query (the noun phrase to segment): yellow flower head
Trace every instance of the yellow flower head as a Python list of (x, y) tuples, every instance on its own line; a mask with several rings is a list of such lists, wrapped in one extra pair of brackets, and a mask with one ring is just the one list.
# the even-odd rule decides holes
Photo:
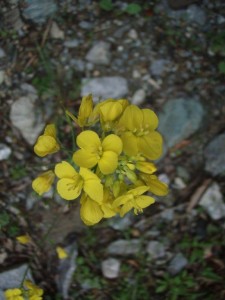
[(56, 131), (54, 123), (49, 125), (47, 125), (44, 131), (44, 134), (40, 136), (39, 137), (34, 147), (34, 151), (38, 156), (43, 157), (49, 154), (51, 154), (57, 152), (60, 148), (60, 147), (56, 139)]
[(15, 289), (9, 289), (4, 292), (4, 293), (6, 300), (24, 300), (24, 297), (22, 295), (22, 290), (18, 288), (13, 288)]
[(78, 116), (77, 118), (72, 114), (68, 111), (66, 111), (67, 115), (69, 115), (75, 123), (82, 127), (89, 125), (90, 120), (88, 119), (91, 117), (93, 110), (93, 101), (92, 96), (90, 93), (88, 96), (84, 96), (82, 99), (79, 109)]
[[(143, 173), (139, 175), (144, 184), (146, 184), (149, 188), (148, 190), (152, 193), (158, 196), (164, 196), (168, 194), (168, 186), (164, 183), (159, 180), (156, 175), (144, 174)], [(140, 184), (142, 184), (141, 182)]]
[(123, 149), (126, 154), (130, 156), (134, 156), (140, 153), (147, 158), (153, 160), (158, 159), (162, 152), (162, 138), (160, 134), (154, 130), (158, 127), (158, 119), (156, 115), (152, 110), (148, 109), (141, 109), (134, 105), (129, 105), (125, 110), (119, 121), (117, 126), (118, 132), (122, 140), (123, 144)]
[(126, 193), (116, 199), (113, 203), (113, 207), (115, 208), (121, 206), (120, 215), (122, 217), (133, 208), (134, 208), (134, 213), (136, 214), (143, 211), (143, 208), (145, 208), (154, 203), (155, 201), (153, 197), (143, 195), (147, 190), (148, 192), (149, 187), (145, 186), (140, 186), (130, 190)]
[(16, 237), (17, 241), (20, 243), (25, 245), (26, 244), (30, 243), (31, 241), (31, 239), (29, 235), (27, 234), (25, 235), (24, 235)]
[(59, 259), (64, 259), (68, 257), (68, 254), (65, 249), (59, 246), (57, 248), (56, 246), (56, 251)]
[(97, 104), (95, 108), (94, 107), (93, 115), (99, 115), (101, 124), (104, 131), (108, 131), (112, 129), (114, 127), (114, 123), (122, 114), (125, 109), (129, 104), (128, 100), (122, 99), (116, 100), (112, 99), (108, 99), (104, 101)]
[(49, 191), (54, 181), (55, 176), (53, 172), (54, 171), (48, 170), (50, 171), (47, 171), (38, 176), (37, 178), (33, 180), (32, 185), (33, 190), (41, 196), (43, 194)]
[(76, 140), (77, 144), (81, 149), (75, 152), (73, 156), (73, 161), (79, 166), (87, 168), (93, 168), (97, 163), (101, 172), (106, 175), (114, 172), (117, 167), (118, 163), (118, 157), (122, 150), (122, 142), (120, 138), (114, 134), (108, 135), (102, 142), (96, 132), (90, 130), (86, 130), (79, 134)]
[(29, 295), (28, 299), (31, 300), (41, 300), (43, 299), (42, 295), (43, 297), (43, 289), (40, 288), (34, 284), (29, 280), (25, 280), (24, 282), (24, 286), (28, 289), (28, 297)]
[(155, 172), (157, 169), (155, 165), (153, 163), (145, 161), (137, 161), (135, 165), (136, 169), (142, 172), (147, 174), (151, 174)]
[(68, 162), (64, 161), (57, 164), (55, 168), (55, 174), (60, 178), (57, 184), (57, 190), (59, 194), (63, 199), (68, 200), (73, 200), (79, 197), (82, 191), (82, 189), (86, 192), (89, 197), (97, 202), (102, 201), (103, 197), (103, 187), (98, 176), (89, 170), (85, 168), (80, 168), (79, 174)]

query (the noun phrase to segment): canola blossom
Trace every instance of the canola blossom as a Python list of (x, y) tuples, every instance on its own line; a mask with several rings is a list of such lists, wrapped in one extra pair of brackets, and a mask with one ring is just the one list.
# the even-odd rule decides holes
[(24, 280), (23, 285), (21, 288), (17, 288), (9, 289), (4, 292), (4, 297), (5, 295), (6, 300), (42, 300), (43, 298), (44, 291), (36, 285), (29, 280)]
[[(80, 201), (80, 215), (83, 222), (89, 226), (99, 223), (102, 219), (111, 218), (118, 214), (122, 217), (131, 210), (135, 214), (142, 213), (144, 209), (155, 203), (154, 195), (165, 196), (168, 192), (168, 186), (157, 178), (157, 168), (154, 162), (162, 155), (162, 137), (157, 130), (158, 124), (158, 116), (150, 109), (142, 109), (130, 103), (125, 99), (107, 99), (94, 105), (91, 94), (83, 97), (77, 115), (66, 110), (67, 117), (71, 118), (72, 141), (73, 147), (69, 149), (64, 146), (59, 145), (56, 129), (54, 124), (47, 125), (43, 134), (38, 138), (33, 151), (41, 157), (54, 153), (61, 150), (63, 159), (59, 162), (60, 153), (57, 157), (57, 162), (52, 169), (39, 175), (32, 183), (33, 188), (40, 196), (48, 191), (55, 182), (56, 191), (65, 201)], [(65, 153), (63, 149), (67, 150), (67, 157), (65, 160)]]

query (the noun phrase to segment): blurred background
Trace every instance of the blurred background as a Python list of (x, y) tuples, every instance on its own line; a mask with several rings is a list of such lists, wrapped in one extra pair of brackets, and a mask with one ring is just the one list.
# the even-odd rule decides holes
[[(45, 299), (117, 300), (180, 299), (225, 299), (225, 222), (225, 180), (225, 29), (225, 1), (163, 0), (142, 1), (40, 0), (0, 0), (0, 116), (1, 120), (0, 143), (0, 267), (0, 299), (4, 299), (2, 290), (19, 286), (26, 270), (29, 265), (28, 277), (45, 290)], [(142, 215), (135, 216), (131, 213), (122, 219), (118, 217), (104, 221), (93, 227), (85, 227), (80, 220), (78, 200), (68, 206), (51, 191), (41, 199), (31, 190), (31, 181), (42, 171), (48, 169), (63, 158), (60, 154), (40, 159), (33, 152), (33, 145), (46, 124), (53, 122), (57, 125), (59, 135), (71, 147), (71, 132), (63, 111), (65, 107), (76, 114), (82, 96), (92, 92), (95, 100), (110, 98), (127, 98), (134, 104), (154, 110), (159, 116), (160, 122), (159, 131), (163, 134), (165, 143), (163, 158), (157, 162), (159, 178), (170, 186), (170, 193), (165, 197), (157, 198), (156, 204), (146, 209)], [(27, 233), (36, 242), (25, 246), (18, 243), (15, 237)], [(55, 249), (59, 245), (64, 247), (70, 255), (66, 260), (58, 260)]]

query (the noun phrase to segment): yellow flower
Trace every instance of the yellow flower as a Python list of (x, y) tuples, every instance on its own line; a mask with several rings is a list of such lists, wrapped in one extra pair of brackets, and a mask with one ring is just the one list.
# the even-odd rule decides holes
[(57, 184), (57, 190), (59, 194), (63, 199), (68, 200), (73, 200), (77, 198), (81, 193), (82, 189), (87, 193), (89, 197), (97, 202), (102, 201), (103, 197), (103, 187), (98, 176), (89, 170), (85, 168), (80, 168), (79, 174), (68, 162), (64, 161), (56, 165), (55, 169), (55, 173), (60, 179)]
[(55, 176), (53, 172), (54, 171), (49, 170), (41, 174), (35, 179), (33, 180), (32, 185), (33, 190), (41, 196), (43, 194), (49, 191), (54, 181)]
[(31, 300), (41, 300), (43, 299), (42, 295), (43, 297), (43, 289), (40, 288), (34, 284), (29, 280), (25, 280), (24, 282), (24, 286), (28, 289), (28, 299)]
[(56, 139), (56, 131), (54, 123), (49, 125), (47, 125), (44, 131), (44, 134), (40, 136), (39, 137), (34, 147), (34, 151), (38, 156), (43, 157), (49, 154), (51, 154), (57, 152), (60, 148), (60, 147)]
[(108, 99), (102, 102), (101, 102), (95, 106), (93, 113), (93, 115), (100, 115), (100, 120), (102, 127), (104, 131), (108, 131), (112, 129), (114, 126), (114, 122), (120, 117), (124, 110), (129, 104), (128, 100), (122, 99), (116, 100), (112, 99)]
[[(154, 194), (158, 196), (164, 196), (168, 194), (168, 186), (164, 183), (159, 180), (156, 175), (145, 174), (141, 173), (140, 176), (141, 180), (150, 188), (148, 190)], [(139, 183), (142, 184), (144, 183)]]
[(86, 225), (90, 226), (99, 223), (102, 218), (109, 218), (115, 215), (117, 210), (112, 207), (112, 199), (108, 190), (104, 188), (104, 194), (103, 201), (102, 201), (98, 203), (92, 200), (88, 195), (84, 194), (81, 199), (81, 211), (80, 209), (81, 218)]
[(156, 115), (152, 110), (148, 109), (139, 109), (136, 105), (131, 105), (126, 108), (117, 125), (118, 134), (120, 135), (123, 143), (123, 149), (126, 154), (130, 156), (138, 155), (136, 154), (141, 153), (146, 157), (153, 160), (159, 158), (162, 152), (162, 138), (160, 134), (154, 130), (158, 127), (158, 119)]
[(144, 161), (137, 161), (135, 165), (136, 169), (142, 172), (147, 174), (151, 174), (155, 172), (157, 169), (155, 165), (153, 163)]
[(91, 168), (98, 164), (100, 171), (105, 175), (113, 173), (117, 167), (118, 163), (118, 156), (122, 150), (122, 143), (121, 139), (117, 136), (113, 134), (108, 135), (102, 142), (96, 132), (90, 130), (86, 130), (79, 134), (76, 140), (77, 144), (81, 149), (75, 152), (73, 156), (73, 161), (78, 165), (87, 168)]
[(89, 118), (91, 117), (93, 109), (93, 101), (92, 96), (90, 93), (88, 96), (84, 96), (82, 99), (79, 109), (77, 118), (72, 114), (68, 111), (66, 111), (67, 115), (69, 115), (73, 120), (77, 124), (81, 127), (83, 127), (89, 125)]
[(149, 196), (143, 195), (147, 190), (148, 192), (149, 187), (145, 186), (140, 186), (130, 190), (126, 193), (123, 195), (117, 198), (113, 203), (113, 207), (115, 208), (121, 206), (120, 215), (122, 217), (133, 208), (134, 208), (134, 213), (136, 214), (143, 211), (144, 210), (142, 209), (147, 207), (155, 202), (154, 198), (153, 198)]
[(29, 235), (27, 234), (25, 235), (24, 235), (16, 237), (16, 239), (17, 239), (19, 243), (23, 244), (27, 244), (31, 242), (31, 239)]
[(57, 248), (56, 246), (56, 251), (59, 259), (64, 259), (68, 257), (68, 254), (65, 250), (65, 249), (59, 246)]
[(22, 290), (17, 288), (13, 288), (15, 289), (9, 289), (4, 292), (4, 294), (6, 298), (6, 300), (24, 300), (24, 297), (22, 295)]

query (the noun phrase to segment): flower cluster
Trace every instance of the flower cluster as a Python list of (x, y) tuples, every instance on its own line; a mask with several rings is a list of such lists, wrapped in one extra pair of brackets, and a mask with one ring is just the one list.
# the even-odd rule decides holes
[(24, 287), (20, 288), (15, 288), (6, 290), (4, 294), (6, 299), (7, 300), (42, 300), (43, 298), (43, 289), (40, 288), (34, 284), (29, 280), (25, 280), (24, 283)]
[[(56, 164), (54, 170), (50, 170), (43, 173), (34, 180), (32, 184), (34, 190), (40, 195), (50, 190), (56, 176), (57, 180), (56, 186), (58, 194), (64, 199), (69, 201), (80, 198), (81, 207), (80, 212), (83, 222), (87, 225), (93, 225), (97, 223), (103, 218), (110, 218), (119, 213), (121, 217), (133, 209), (135, 214), (141, 213), (143, 209), (156, 202), (150, 193), (160, 196), (166, 195), (168, 191), (167, 186), (159, 180), (155, 174), (157, 169), (152, 161), (158, 159), (162, 152), (162, 137), (156, 130), (158, 123), (158, 119), (155, 113), (149, 109), (141, 109), (124, 99), (115, 100), (110, 98), (93, 106), (92, 95), (83, 97), (77, 117), (68, 111), (65, 112), (75, 123), (73, 128), (80, 131), (75, 140), (76, 147), (68, 161), (63, 161)], [(54, 153), (63, 148), (57, 137), (55, 125), (50, 123), (45, 129), (44, 134), (39, 137), (34, 147), (35, 153), (41, 157)]]

